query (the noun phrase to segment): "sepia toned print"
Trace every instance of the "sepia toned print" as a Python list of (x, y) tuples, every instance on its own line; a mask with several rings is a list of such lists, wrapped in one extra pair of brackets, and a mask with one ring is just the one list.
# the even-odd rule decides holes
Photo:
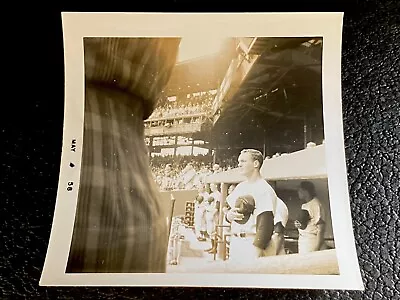
[[(315, 276), (315, 287), (299, 284), (296, 288), (330, 288), (322, 283), (325, 275), (341, 282), (349, 273), (342, 261), (343, 255), (337, 250), (345, 235), (338, 235), (336, 217), (341, 200), (331, 185), (337, 180), (329, 164), (331, 117), (327, 116), (328, 103), (324, 89), (324, 54), (331, 40), (322, 33), (313, 35), (308, 33), (303, 35), (226, 35), (142, 35), (134, 36), (82, 35), (83, 75), (82, 126), (75, 139), (76, 154), (69, 154), (70, 162), (79, 166), (79, 173), (71, 173), (65, 197), (75, 198), (74, 218), (68, 221), (70, 239), (62, 244), (66, 259), (63, 269), (57, 266), (58, 277), (88, 286), (99, 278), (125, 278), (116, 285), (180, 285), (210, 286), (201, 282), (202, 275), (213, 274), (260, 276), (257, 280), (271, 276), (298, 276)], [(144, 274), (159, 276), (144, 284)], [(88, 283), (76, 281), (78, 273), (86, 276)], [(233, 278), (227, 286), (244, 286)], [(140, 278), (140, 282), (125, 282), (131, 277)], [(264, 287), (273, 287), (274, 280), (266, 283)], [(211, 285), (222, 286), (217, 278)], [(50, 262), (51, 248), (45, 263)], [(52, 240), (57, 226), (53, 225)], [(102, 285), (115, 285), (107, 281)]]

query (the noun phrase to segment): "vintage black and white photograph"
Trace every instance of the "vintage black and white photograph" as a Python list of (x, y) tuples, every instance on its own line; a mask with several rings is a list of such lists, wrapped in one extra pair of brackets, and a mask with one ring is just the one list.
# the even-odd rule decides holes
[[(326, 72), (324, 60), (328, 59), (329, 36), (322, 34), (288, 34), (218, 34), (218, 25), (216, 31), (196, 29), (184, 35), (160, 34), (130, 36), (105, 34), (83, 35), (81, 39), (81, 59), (82, 77), (75, 84), (82, 84), (83, 98), (76, 139), (71, 131), (72, 145), (67, 144), (71, 157), (65, 160), (67, 168), (75, 170), (71, 178), (59, 184), (65, 186), (63, 197), (74, 197), (73, 218), (69, 220), (70, 238), (55, 236), (53, 225), (52, 239), (68, 238), (63, 274), (67, 276), (81, 274), (158, 274), (194, 277), (204, 274), (228, 274), (307, 276), (304, 280), (309, 286), (312, 276), (340, 277), (343, 273), (337, 242), (344, 224), (352, 223), (347, 211), (335, 211), (334, 207), (348, 207), (348, 196), (332, 192), (337, 172), (328, 172), (336, 167), (328, 167), (330, 147), (335, 141), (328, 124), (336, 114), (328, 109), (325, 88), (330, 77)], [(346, 235), (353, 232), (350, 226)], [(354, 242), (348, 245), (353, 250)]]

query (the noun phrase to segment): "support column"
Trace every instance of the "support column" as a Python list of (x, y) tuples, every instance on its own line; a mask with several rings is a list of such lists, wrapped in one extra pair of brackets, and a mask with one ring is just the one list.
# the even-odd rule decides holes
[(270, 139), (268, 139), (269, 130), (265, 130), (264, 128), (265, 144), (265, 152), (264, 159), (267, 155), (268, 157), (268, 153), (270, 152)]
[(148, 154), (149, 152), (149, 157), (151, 160), (151, 155), (154, 150), (153, 142), (153, 138), (151, 135), (150, 138), (149, 147), (148, 147), (149, 149)]
[(218, 147), (214, 148), (213, 162), (213, 166), (216, 162), (217, 148)]
[(263, 135), (263, 156), (265, 159), (266, 155), (266, 133), (265, 129), (264, 128)]
[(174, 152), (173, 156), (175, 159), (176, 153), (178, 144), (177, 146), (177, 137), (175, 134), (174, 139)]
[[(224, 214), (223, 209), (225, 206), (227, 195), (228, 188), (228, 184), (226, 183), (221, 183), (221, 199), (219, 212), (218, 225), (223, 225), (224, 223)], [(227, 246), (222, 243), (218, 243), (217, 247), (218, 259), (223, 260), (225, 259), (226, 255), (226, 247)], [(224, 228), (225, 227), (218, 227), (217, 233), (219, 237), (223, 238)]]
[(191, 140), (192, 139), (191, 153), (191, 156), (193, 156), (194, 148), (194, 139), (192, 136)]
[(308, 129), (307, 122), (307, 115), (308, 114), (304, 113), (303, 122), (303, 136), (304, 150), (307, 146), (307, 133)]
[(316, 142), (314, 141), (313, 140), (313, 132), (314, 130), (313, 125), (314, 121), (313, 123), (313, 118), (309, 116), (308, 115), (307, 122), (307, 137), (308, 141), (311, 141)]

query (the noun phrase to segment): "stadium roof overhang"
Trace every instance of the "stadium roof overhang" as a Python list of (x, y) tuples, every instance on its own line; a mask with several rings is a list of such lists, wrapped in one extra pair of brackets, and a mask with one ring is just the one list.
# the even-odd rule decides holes
[(223, 79), (231, 61), (235, 54), (235, 39), (227, 39), (222, 48), (218, 53), (213, 54), (177, 63), (172, 72), (169, 82), (163, 92), (167, 96), (174, 96), (180, 93), (191, 93), (208, 90), (217, 89)]
[(215, 117), (214, 134), (218, 136), (227, 131), (238, 132), (271, 130), (279, 122), (290, 122), (294, 123), (303, 120), (305, 114), (317, 110), (319, 116), (322, 109), (322, 39), (316, 38), (254, 38), (251, 42), (247, 42), (247, 46), (244, 51), (248, 57), (257, 57), (247, 73), (242, 75), (243, 81), (231, 85), (232, 93), (226, 92), (227, 96), (222, 100)]
[(304, 121), (304, 114), (314, 110), (314, 116), (322, 116), (322, 39), (313, 37), (289, 38), (281, 38), (249, 37), (245, 38), (231, 38), (222, 51), (218, 53), (179, 63), (175, 67), (163, 95), (171, 96), (213, 89), (219, 89), (215, 101), (215, 112), (213, 125), (209, 124), (211, 132), (207, 130), (200, 133), (198, 138), (212, 142), (218, 140), (219, 143), (240, 147), (241, 143), (251, 145), (250, 139), (259, 137), (262, 132), (269, 131), (269, 136), (281, 134), (284, 128), (297, 127)]

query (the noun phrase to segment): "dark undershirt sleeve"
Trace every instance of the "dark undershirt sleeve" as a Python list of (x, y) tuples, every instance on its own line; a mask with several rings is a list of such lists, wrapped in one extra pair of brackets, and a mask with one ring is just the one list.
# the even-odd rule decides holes
[(273, 221), (274, 219), (272, 211), (266, 211), (257, 216), (256, 225), (256, 236), (253, 245), (259, 248), (264, 249), (268, 246), (269, 242), (270, 242), (274, 227), (274, 223)]

